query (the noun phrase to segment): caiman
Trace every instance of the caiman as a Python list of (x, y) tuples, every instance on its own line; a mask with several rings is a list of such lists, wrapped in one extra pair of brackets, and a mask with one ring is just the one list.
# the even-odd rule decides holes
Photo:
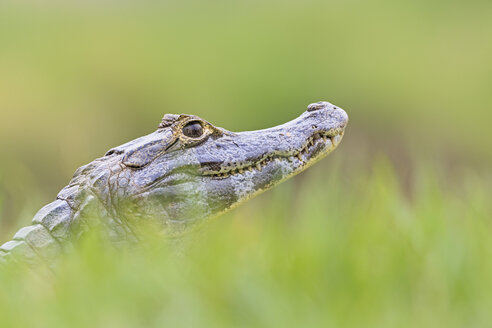
[(346, 112), (327, 102), (318, 102), (309, 105), (303, 114), (290, 122), (267, 129), (235, 133), (215, 126), (198, 116), (166, 114), (155, 132), (111, 149), (102, 157), (78, 169), (69, 184), (57, 195), (56, 200), (40, 209), (34, 217), (31, 225), (20, 229), (11, 240), (0, 246), (0, 261), (15, 261), (31, 263), (38, 261), (52, 262), (86, 232), (97, 226), (107, 233), (113, 241), (139, 240), (134, 226), (152, 219), (163, 232), (164, 237), (180, 235), (199, 223), (223, 213), (250, 198), (276, 185), (302, 171), (334, 150), (341, 141), (348, 119)]

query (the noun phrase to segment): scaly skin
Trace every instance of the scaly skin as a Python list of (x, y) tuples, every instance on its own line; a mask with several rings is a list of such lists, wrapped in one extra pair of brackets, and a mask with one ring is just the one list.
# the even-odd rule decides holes
[(78, 169), (68, 186), (59, 193), (56, 200), (42, 208), (34, 217), (32, 225), (19, 230), (11, 240), (0, 247), (0, 261), (11, 258), (15, 261), (34, 262), (40, 259), (50, 263), (85, 232), (96, 226), (103, 228), (114, 241), (138, 240), (135, 228), (139, 222), (156, 222), (167, 237), (185, 232), (194, 226), (220, 214), (302, 171), (334, 150), (341, 140), (348, 118), (344, 111), (327, 102), (318, 102), (308, 106), (308, 110), (299, 117), (282, 125), (263, 130), (234, 133), (215, 126), (196, 116), (190, 115), (165, 115), (157, 131), (110, 150), (104, 156)]

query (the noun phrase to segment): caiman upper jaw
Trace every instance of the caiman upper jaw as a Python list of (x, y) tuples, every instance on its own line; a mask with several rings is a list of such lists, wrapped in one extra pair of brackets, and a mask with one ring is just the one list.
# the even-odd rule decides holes
[(324, 133), (317, 133), (310, 137), (302, 148), (293, 150), (288, 152), (278, 152), (266, 153), (263, 157), (243, 162), (225, 163), (222, 165), (217, 165), (216, 167), (208, 166), (206, 170), (201, 171), (203, 175), (218, 178), (225, 178), (231, 175), (242, 174), (247, 171), (260, 171), (271, 162), (281, 160), (285, 160), (293, 164), (298, 164), (299, 167), (304, 166), (317, 156), (324, 150), (330, 152), (336, 148), (340, 142), (343, 136), (343, 130), (340, 134)]
[(209, 156), (202, 163), (201, 175), (217, 178), (223, 178), (247, 172), (260, 172), (272, 162), (276, 162), (287, 175), (298, 173), (335, 149), (341, 141), (348, 118), (347, 114), (341, 109), (327, 102), (318, 102), (308, 106), (307, 110), (299, 118), (279, 126), (268, 129), (234, 134), (231, 138), (218, 141), (221, 148), (225, 152), (220, 156), (221, 150), (215, 160)]

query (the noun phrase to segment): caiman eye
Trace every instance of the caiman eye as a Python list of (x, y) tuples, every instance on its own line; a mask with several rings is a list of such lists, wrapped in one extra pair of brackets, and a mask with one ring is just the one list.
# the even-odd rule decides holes
[(200, 122), (195, 121), (189, 123), (183, 127), (182, 131), (185, 136), (192, 138), (198, 138), (202, 136), (203, 134), (203, 128)]

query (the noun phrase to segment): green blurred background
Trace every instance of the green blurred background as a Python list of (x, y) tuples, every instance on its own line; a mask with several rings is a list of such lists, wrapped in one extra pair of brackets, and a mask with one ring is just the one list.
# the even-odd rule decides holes
[[(400, 187), (388, 188), (410, 202), (417, 200), (419, 180), (438, 179), (442, 185), (437, 193), (453, 188), (462, 200), (471, 198), (469, 190), (478, 190), (486, 200), (491, 197), (490, 168), (492, 161), (492, 110), (492, 1), (421, 1), (346, 0), (322, 1), (184, 1), (44, 1), (1, 1), (0, 9), (0, 238), (6, 241), (18, 227), (28, 223), (37, 209), (54, 198), (56, 194), (69, 180), (76, 168), (103, 154), (112, 147), (153, 131), (165, 113), (193, 113), (232, 131), (260, 129), (279, 124), (298, 116), (310, 102), (328, 100), (348, 111), (350, 123), (340, 148), (326, 160), (282, 186), (234, 211), (234, 220), (263, 213), (259, 209), (292, 200), (292, 211), (297, 213), (308, 206), (311, 190), (338, 198), (333, 206), (347, 207), (370, 194), (354, 192), (379, 164), (391, 176), (369, 181), (366, 188), (375, 188), (395, 180)], [(336, 172), (341, 193), (334, 193), (327, 177)], [(439, 208), (447, 211), (456, 198), (444, 196)], [(428, 175), (418, 175), (418, 170), (429, 171)], [(489, 216), (488, 208), (479, 213)], [(470, 230), (470, 236), (482, 229)], [(468, 213), (463, 202), (462, 213)]]
[(76, 168), (103, 154), (109, 148), (154, 130), (164, 113), (193, 113), (230, 130), (249, 130), (273, 126), (294, 118), (311, 102), (327, 100), (347, 110), (351, 121), (344, 143), (336, 156), (349, 163), (377, 154), (386, 154), (395, 160), (397, 169), (408, 173), (411, 160), (417, 156), (442, 160), (436, 165), (446, 167), (468, 164), (488, 168), (492, 159), (491, 103), (492, 99), (492, 3), (488, 1), (309, 1), (167, 1), (163, 2), (99, 1), (78, 2), (52, 1), (41, 4), (25, 1), (1, 2), (0, 11), (0, 197), (4, 204), (1, 216), (1, 237), (20, 218), (26, 220), (33, 212), (23, 213), (23, 209), (37, 207), (52, 199), (58, 190), (67, 183)]

